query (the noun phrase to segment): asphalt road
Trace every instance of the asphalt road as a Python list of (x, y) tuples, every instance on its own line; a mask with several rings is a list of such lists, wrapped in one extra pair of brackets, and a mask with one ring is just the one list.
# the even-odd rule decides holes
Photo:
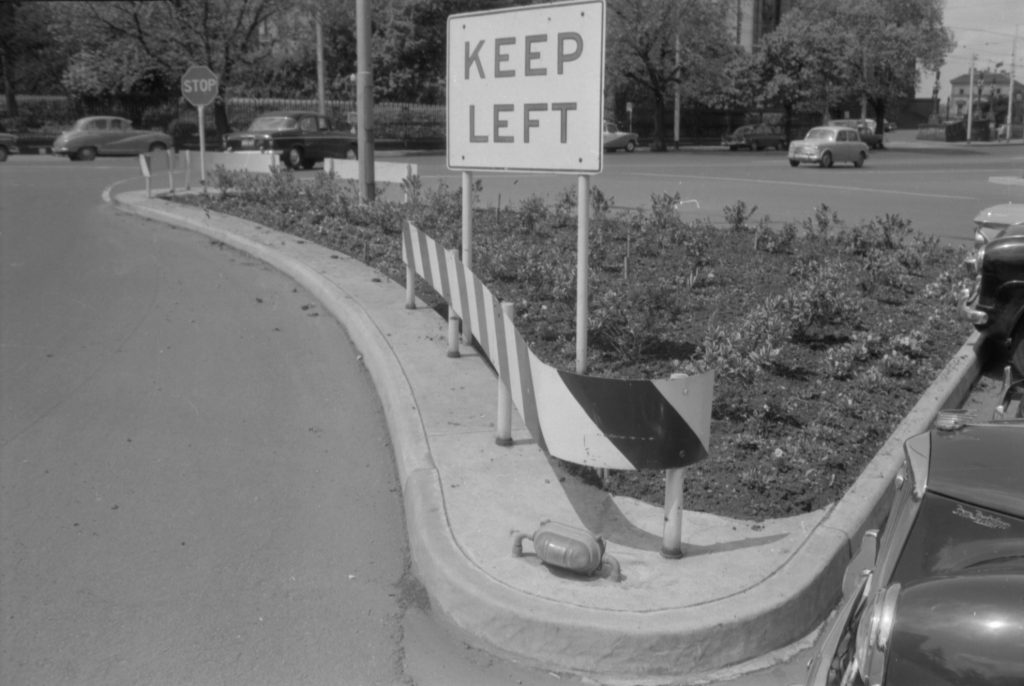
[(100, 198), (104, 186), (133, 172), (124, 159), (78, 164), (25, 157), (0, 165), (0, 566), (0, 683), (79, 686), (122, 684), (397, 684), (404, 680), (400, 643), (404, 608), (422, 603), (422, 594), (408, 572), (407, 540), (395, 468), (382, 412), (370, 379), (340, 326), (292, 282), (258, 262), (191, 233), (119, 215)]
[[(990, 176), (1021, 175), (1024, 170), (1024, 145), (956, 146), (915, 142), (913, 131), (898, 131), (887, 135), (891, 148), (873, 151), (862, 170), (844, 164), (827, 169), (804, 165), (791, 169), (784, 151), (736, 151), (688, 148), (660, 153), (646, 151), (606, 153), (603, 172), (590, 181), (615, 208), (650, 208), (653, 195), (679, 196), (682, 215), (694, 219), (705, 218), (717, 223), (725, 221), (724, 209), (742, 201), (748, 209), (757, 208), (750, 222), (765, 220), (776, 229), (786, 222), (804, 222), (824, 204), (850, 225), (892, 214), (911, 221), (913, 228), (944, 239), (969, 242), (973, 237), (972, 217), (982, 208), (999, 203), (1024, 201), (1021, 189), (989, 183)], [(552, 204), (576, 189), (574, 176), (539, 175), (480, 172), (473, 175), (482, 185), (477, 206), (501, 208), (515, 206), (534, 195)], [(447, 171), (443, 154), (412, 157), (427, 188), (442, 182), (454, 189), (461, 188), (461, 173)]]

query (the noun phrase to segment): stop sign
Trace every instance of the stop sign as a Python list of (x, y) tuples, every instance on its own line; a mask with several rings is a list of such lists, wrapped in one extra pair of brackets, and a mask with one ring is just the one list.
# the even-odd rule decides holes
[(188, 102), (197, 107), (203, 107), (214, 103), (218, 90), (218, 78), (207, 66), (193, 66), (188, 68), (181, 80), (182, 95)]

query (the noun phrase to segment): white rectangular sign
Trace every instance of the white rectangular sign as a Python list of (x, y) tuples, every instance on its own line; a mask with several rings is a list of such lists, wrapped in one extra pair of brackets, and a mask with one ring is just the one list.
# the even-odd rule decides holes
[(605, 13), (604, 0), (583, 0), (521, 7), (504, 10), (453, 15), (448, 18), (447, 89), (447, 166), (453, 170), (510, 170), (556, 172), (580, 174), (600, 173), (603, 162), (602, 128), (603, 118)]

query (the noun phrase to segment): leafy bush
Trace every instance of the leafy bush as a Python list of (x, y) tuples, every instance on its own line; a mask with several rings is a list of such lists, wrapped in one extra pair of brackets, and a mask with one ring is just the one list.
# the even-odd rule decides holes
[[(720, 223), (682, 220), (676, 195), (652, 196), (649, 210), (615, 211), (601, 190), (591, 188), (591, 235), (588, 373), (623, 377), (657, 378), (712, 368), (716, 374), (710, 459), (687, 469), (687, 507), (738, 517), (784, 516), (824, 506), (838, 499), (970, 332), (970, 327), (957, 319), (952, 291), (965, 253), (915, 232), (907, 221), (891, 215), (849, 227), (824, 204), (806, 221), (775, 226), (738, 201)], [(402, 222), (411, 220), (446, 247), (461, 250), (462, 189), (426, 188), (417, 179), (404, 185), (408, 203), (360, 203), (357, 185), (320, 172), (310, 183), (289, 172), (260, 175), (219, 170), (210, 177), (221, 193), (175, 197), (287, 231), (364, 260), (397, 281), (405, 281), (399, 240)], [(551, 205), (532, 197), (511, 208), (474, 210), (473, 269), (500, 299), (514, 304), (517, 327), (542, 361), (565, 369), (575, 368), (576, 190), (568, 187)], [(663, 486), (656, 473), (618, 471), (603, 478), (604, 488), (661, 505)], [(440, 306), (440, 297), (418, 284), (421, 298)], [(602, 479), (582, 468), (566, 466), (596, 483)]]

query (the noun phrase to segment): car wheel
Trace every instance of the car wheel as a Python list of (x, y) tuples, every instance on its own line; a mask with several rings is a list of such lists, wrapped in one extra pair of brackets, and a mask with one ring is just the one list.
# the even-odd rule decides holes
[(791, 160), (793, 159), (789, 160), (789, 163), (791, 167), (796, 167), (800, 164), (798, 160)]
[(76, 155), (74, 159), (85, 161), (94, 161), (97, 155), (97, 150), (93, 147), (86, 147), (79, 150)]
[(286, 166), (290, 169), (296, 170), (301, 168), (303, 164), (303, 152), (301, 148), (295, 145), (286, 152), (284, 161)]
[(855, 167), (860, 168), (864, 165), (866, 158), (866, 153), (862, 152), (858, 154), (858, 156), (853, 163)]
[(3, 146), (0, 146), (0, 162), (3, 162), (7, 160), (9, 154), (7, 148)]
[(153, 142), (149, 148), (149, 152), (166, 151), (168, 147), (164, 143), (160, 142)]
[(820, 166), (824, 168), (828, 168), (833, 166), (833, 159), (831, 153), (825, 152), (822, 156), (820, 162)]
[(1024, 375), (1024, 320), (1017, 325), (1011, 341), (1009, 351), (1010, 363), (1019, 374)]
[(632, 152), (635, 150), (636, 146), (635, 142), (631, 140), (626, 143), (625, 150), (628, 152)]
[(346, 156), (345, 154), (346, 159), (358, 159), (357, 146), (353, 145), (346, 150)]

